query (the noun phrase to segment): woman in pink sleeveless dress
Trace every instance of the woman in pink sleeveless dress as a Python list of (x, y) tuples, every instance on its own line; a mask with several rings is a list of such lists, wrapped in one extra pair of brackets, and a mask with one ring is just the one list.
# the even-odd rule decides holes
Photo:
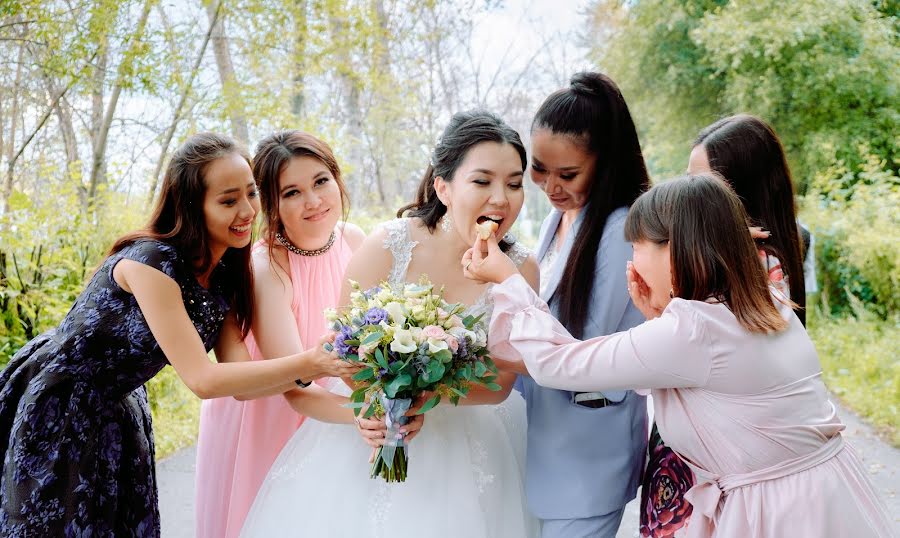
[[(329, 146), (311, 135), (297, 131), (285, 131), (270, 136), (259, 143), (253, 162), (253, 173), (259, 185), (266, 220), (261, 239), (254, 248), (254, 296), (258, 313), (245, 343), (254, 361), (271, 355), (275, 349), (300, 349), (316, 343), (327, 330), (323, 311), (337, 306), (346, 265), (365, 234), (354, 225), (338, 222), (349, 206), (338, 166)], [(206, 401), (202, 404), (196, 468), (196, 537), (201, 538), (229, 538), (238, 535), (252, 502), (273, 461), (307, 415), (326, 422), (353, 423), (352, 410), (340, 406), (347, 400), (317, 386), (298, 380), (296, 385), (286, 385), (263, 394), (248, 394), (236, 399), (224, 398)], [(329, 384), (329, 377), (316, 383)]]

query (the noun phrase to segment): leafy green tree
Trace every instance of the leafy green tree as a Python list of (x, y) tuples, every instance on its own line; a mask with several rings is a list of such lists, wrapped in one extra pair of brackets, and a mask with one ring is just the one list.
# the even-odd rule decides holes
[(836, 162), (844, 162), (851, 173), (844, 188), (856, 181), (868, 156), (857, 151), (861, 143), (895, 173), (898, 168), (898, 80), (898, 48), (895, 16), (884, 16), (889, 7), (849, 0), (809, 0), (801, 2), (737, 2), (702, 0), (644, 0), (637, 2), (598, 2), (593, 9), (614, 16), (594, 17), (594, 25), (604, 27), (609, 41), (595, 44), (594, 57), (619, 82), (638, 119), (651, 166), (656, 173), (672, 174), (684, 169), (692, 138), (702, 127), (721, 116), (743, 111), (756, 114), (771, 122), (784, 141), (801, 193), (818, 172)]

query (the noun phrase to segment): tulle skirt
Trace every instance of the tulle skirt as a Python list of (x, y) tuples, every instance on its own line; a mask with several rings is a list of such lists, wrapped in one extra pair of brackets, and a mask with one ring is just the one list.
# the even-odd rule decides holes
[(491, 406), (454, 406), (444, 403), (427, 413), (422, 431), (408, 446), (408, 479), (402, 483), (386, 483), (381, 478), (369, 479), (371, 449), (352, 426), (330, 424), (308, 419), (287, 444), (272, 467), (254, 502), (241, 533), (241, 537), (364, 537), (417, 538), (459, 536), (470, 538), (521, 538), (539, 535), (539, 524), (527, 511), (524, 494), (524, 472), (526, 432), (525, 401), (514, 390), (504, 403)]

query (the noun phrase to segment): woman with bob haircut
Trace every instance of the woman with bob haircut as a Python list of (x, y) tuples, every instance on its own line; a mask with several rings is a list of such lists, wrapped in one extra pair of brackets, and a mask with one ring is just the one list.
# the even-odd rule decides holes
[(572, 338), (492, 242), (478, 240), (462, 259), (464, 275), (477, 280), (496, 283), (491, 292), (496, 304), (491, 323), (494, 353), (524, 361), (529, 372), (540, 385), (587, 391), (632, 388), (652, 392), (657, 423), (662, 436), (697, 475), (697, 483), (685, 496), (695, 509), (687, 529), (689, 537), (739, 536), (754, 537), (789, 536), (800, 537), (893, 536), (894, 529), (854, 450), (842, 438), (843, 425), (827, 397), (818, 356), (789, 299), (770, 286), (747, 226), (747, 216), (739, 199), (720, 177), (699, 174), (663, 182), (641, 196), (630, 209), (625, 228), (626, 238), (634, 244), (634, 258), (627, 268), (629, 294), (649, 321), (627, 331), (583, 341)]

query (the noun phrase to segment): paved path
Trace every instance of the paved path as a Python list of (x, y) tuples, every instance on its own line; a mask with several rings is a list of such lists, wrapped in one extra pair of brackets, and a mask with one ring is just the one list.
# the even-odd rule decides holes
[[(194, 485), (193, 478), (195, 451), (193, 447), (181, 451), (158, 463), (159, 494), (162, 525), (162, 538), (192, 538), (194, 525)], [(858, 452), (878, 491), (887, 504), (892, 518), (900, 526), (900, 458), (900, 451), (883, 442), (860, 418), (843, 408), (839, 414), (847, 426), (846, 437)], [(617, 538), (639, 537), (637, 530), (638, 512), (637, 501), (633, 501), (627, 507)]]

